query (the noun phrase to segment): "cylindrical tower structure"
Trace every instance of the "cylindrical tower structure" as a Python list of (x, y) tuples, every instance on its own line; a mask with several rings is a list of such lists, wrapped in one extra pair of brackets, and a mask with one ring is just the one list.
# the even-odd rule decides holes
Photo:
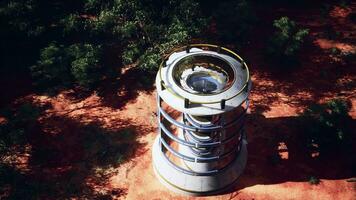
[(179, 49), (165, 58), (161, 65), (156, 78), (159, 134), (155, 140), (152, 151), (154, 171), (161, 182), (172, 190), (194, 195), (206, 195), (219, 193), (227, 189), (234, 184), (246, 165), (247, 156), (246, 141), (246, 134), (244, 128), (244, 120), (249, 103), (248, 98), (251, 87), (251, 82), (248, 67), (241, 57), (227, 48), (206, 44), (194, 44)]

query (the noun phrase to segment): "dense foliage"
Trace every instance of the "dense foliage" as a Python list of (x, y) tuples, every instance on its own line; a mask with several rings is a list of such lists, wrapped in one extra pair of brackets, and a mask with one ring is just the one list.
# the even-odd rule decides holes
[(6, 122), (0, 123), (0, 156), (10, 152), (11, 148), (18, 145), (22, 146), (27, 142), (25, 133), (35, 126), (36, 120), (40, 113), (39, 108), (35, 107), (30, 104), (21, 104), (16, 110), (10, 109), (1, 109), (0, 114), (6, 118)]
[(298, 28), (295, 22), (291, 20), (287, 17), (281, 17), (280, 19), (274, 20), (273, 25), (275, 29), (274, 33), (269, 41), (267, 48), (267, 52), (269, 56), (276, 60), (283, 61), (287, 61), (291, 60), (295, 58), (299, 52), (309, 31), (306, 29)]
[[(84, 0), (75, 2), (63, 0), (48, 1), (36, 0), (7, 0), (0, 3), (1, 26), (5, 28), (1, 31), (1, 35), (15, 42), (20, 39), (24, 42), (29, 42), (31, 46), (41, 48), (39, 60), (31, 69), (34, 79), (38, 85), (50, 87), (78, 84), (86, 88), (90, 88), (114, 71), (108, 63), (117, 62), (114, 73), (119, 74), (120, 70), (116, 67), (124, 64), (134, 64), (146, 71), (155, 70), (162, 54), (176, 46), (182, 44), (198, 33), (207, 22), (202, 16), (197, 2), (190, 0), (176, 1), (153, 0), (145, 1), (136, 0), (126, 1), (118, 1)], [(116, 50), (121, 49), (116, 53), (119, 58), (109, 58), (114, 61), (104, 60), (105, 53)], [(8, 47), (4, 45), (1, 50), (5, 52)]]
[(303, 125), (307, 128), (302, 131), (306, 133), (307, 144), (311, 149), (316, 148), (315, 150), (325, 153), (325, 152), (339, 148), (347, 148), (351, 147), (351, 131), (349, 125), (350, 117), (348, 113), (350, 109), (350, 106), (348, 102), (340, 99), (335, 99), (323, 104), (315, 104), (308, 107), (303, 113)]
[[(132, 128), (132, 120), (124, 121), (125, 117), (114, 121), (120, 128), (129, 125), (127, 129), (113, 131), (101, 128), (103, 123), (88, 123), (87, 119), (77, 120), (76, 114), (59, 111), (63, 105), (55, 103), (62, 98), (51, 98), (50, 103), (54, 108), (43, 112), (44, 108), (40, 108), (28, 101), (33, 95), (33, 88), (25, 84), (32, 83), (40, 90), (55, 94), (62, 89), (75, 88), (75, 92), (65, 95), (78, 104), (74, 109), (92, 109), (97, 100), (91, 99), (81, 107), (83, 96), (95, 90), (100, 97), (100, 104), (114, 109), (122, 108), (125, 103), (135, 98), (142, 85), (152, 86), (152, 81), (162, 55), (174, 48), (189, 42), (213, 43), (235, 49), (244, 49), (242, 56), (253, 62), (252, 68), (258, 75), (257, 80), (271, 79), (274, 90), (265, 90), (266, 84), (262, 83), (256, 88), (262, 93), (270, 91), (288, 95), (305, 92), (321, 100), (341, 88), (337, 95), (346, 99), (354, 86), (352, 75), (356, 52), (335, 47), (330, 49), (314, 48), (301, 72), (289, 82), (278, 76), (274, 76), (261, 65), (260, 56), (266, 52), (273, 64), (292, 64), (296, 62), (310, 32), (287, 17), (282, 17), (273, 21), (269, 14), (277, 16), (295, 12), (312, 13), (316, 6), (323, 4), (320, 8), (320, 16), (313, 16), (313, 24), (305, 23), (313, 29), (312, 39), (326, 39), (347, 44), (352, 40), (348, 25), (340, 29), (340, 24), (349, 25), (356, 21), (356, 14), (349, 11), (350, 0), (335, 1), (279, 0), (264, 1), (252, 0), (112, 0), (2, 0), (0, 5), (0, 83), (3, 95), (0, 99), (0, 129), (0, 198), (18, 199), (108, 199), (112, 195), (122, 195), (116, 190), (97, 193), (97, 185), (92, 192), (93, 176), (106, 185), (108, 168), (115, 167), (129, 159), (142, 147), (137, 137), (142, 135), (142, 127)], [(350, 106), (348, 101), (336, 99), (325, 103), (310, 105), (292, 124), (300, 123), (298, 136), (287, 134), (282, 138), (302, 137), (304, 147), (323, 156), (332, 151), (349, 155), (354, 144), (354, 136), (350, 125), (353, 121), (348, 114)], [(272, 165), (289, 165), (298, 160), (292, 145), (290, 149), (293, 157), (285, 163), (278, 151), (268, 157)], [(278, 103), (280, 99), (267, 95), (254, 110), (259, 113), (270, 108), (271, 103)], [(309, 87), (302, 86), (294, 79), (300, 75), (306, 75), (320, 80), (311, 81)], [(276, 122), (284, 127), (291, 118), (274, 119), (266, 125), (255, 116), (263, 124), (254, 128), (268, 128)], [(20, 153), (29, 157), (28, 168), (20, 169), (15, 162)], [(328, 23), (335, 20), (334, 11), (340, 12), (340, 8), (347, 8), (341, 21), (336, 23)], [(309, 177), (309, 184), (320, 184), (321, 173)], [(326, 81), (337, 84), (331, 89), (322, 86), (318, 92), (314, 87), (318, 87)], [(304, 22), (310, 18), (297, 14), (296, 18)], [(312, 163), (308, 168), (314, 168), (309, 172), (319, 172)], [(339, 175), (326, 177), (339, 179), (347, 177)], [(94, 106), (95, 111), (103, 114), (103, 110)], [(307, 99), (296, 100), (298, 105)], [(17, 91), (17, 87), (24, 87), (24, 91)], [(287, 177), (300, 179), (300, 175)], [(259, 48), (262, 42), (267, 49)], [(45, 96), (35, 94), (40, 100)], [(257, 16), (266, 18), (258, 21)], [(267, 42), (264, 36), (271, 36)], [(121, 70), (127, 73), (121, 77)], [(262, 155), (269, 154), (271, 148)], [(275, 142), (272, 135), (271, 144)]]
[(78, 83), (78, 84), (87, 88), (90, 88), (96, 84), (100, 79), (101, 70), (100, 59), (100, 47), (89, 44), (73, 44), (66, 48), (62, 45), (57, 45), (52, 43), (41, 51), (40, 60), (31, 68), (32, 74), (37, 84), (44, 87), (60, 85), (67, 86), (74, 82)]
[(319, 179), (316, 177), (312, 176), (310, 177), (308, 182), (310, 183), (308, 184), (314, 185), (318, 185), (320, 183), (320, 179)]

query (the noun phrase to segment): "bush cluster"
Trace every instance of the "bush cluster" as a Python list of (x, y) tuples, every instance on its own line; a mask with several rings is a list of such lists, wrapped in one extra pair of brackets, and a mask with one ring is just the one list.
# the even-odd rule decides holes
[[(120, 1), (114, 0), (85, 0), (71, 1), (57, 0), (49, 1), (27, 0), (5, 0), (0, 3), (0, 25), (4, 28), (0, 29), (1, 42), (5, 42), (9, 46), (32, 46), (38, 57), (37, 61), (28, 60), (31, 64), (36, 63), (31, 69), (35, 83), (42, 88), (65, 87), (79, 85), (85, 88), (93, 88), (110, 74), (120, 75), (120, 66), (125, 65), (136, 66), (148, 72), (154, 71), (158, 68), (160, 57), (168, 51), (189, 41), (215, 22), (217, 36), (224, 41), (239, 47), (249, 40), (248, 36), (257, 19), (251, 5), (248, 0), (238, 1), (229, 0), (220, 2), (208, 1), (180, 0), (149, 0), (145, 1), (139, 0)], [(269, 42), (267, 50), (269, 56), (276, 60), (287, 60), (294, 57), (298, 54), (309, 30), (298, 28), (295, 22), (287, 17), (283, 17), (274, 21), (275, 32)], [(19, 49), (22, 57), (29, 52), (16, 47), (12, 49), (11, 55)], [(9, 48), (1, 46), (1, 51), (7, 52)], [(5, 62), (9, 65), (14, 62), (10, 59)], [(105, 55), (113, 55), (112, 51), (118, 56), (105, 57)], [(7, 41), (8, 38), (15, 42)], [(30, 52), (33, 58), (34, 53)]]
[(350, 119), (348, 112), (350, 111), (350, 107), (349, 102), (341, 99), (335, 99), (322, 104), (315, 104), (308, 107), (303, 113), (303, 127), (307, 127), (302, 131), (306, 133), (307, 145), (311, 148), (317, 147), (319, 152), (326, 152), (334, 150), (338, 148), (344, 148), (346, 149), (352, 146), (351, 142), (351, 130), (348, 123)]
[(305, 38), (309, 33), (308, 29), (298, 28), (295, 22), (291, 20), (287, 17), (281, 17), (280, 19), (274, 20), (273, 25), (275, 29), (273, 34), (267, 45), (267, 52), (269, 56), (276, 60), (283, 61), (287, 61), (295, 59), (301, 48), (304, 42)]
[(10, 151), (12, 146), (18, 145), (22, 145), (26, 143), (26, 132), (35, 126), (36, 120), (40, 113), (39, 108), (27, 103), (23, 103), (25, 104), (20, 105), (17, 110), (7, 108), (0, 110), (0, 114), (6, 118), (5, 122), (0, 123), (0, 158), (4, 154)]
[[(207, 21), (200, 12), (198, 2), (191, 0), (173, 1), (157, 0), (142, 1), (138, 0), (122, 1), (111, 0), (107, 1), (97, 0), (82, 0), (74, 2), (59, 0), (50, 1), (16, 0), (5, 0), (0, 3), (1, 26), (6, 28), (0, 31), (1, 35), (13, 38), (10, 33), (21, 33), (19, 37), (25, 37), (27, 41), (32, 41), (41, 47), (39, 59), (31, 69), (35, 83), (44, 87), (79, 85), (90, 88), (105, 77), (105, 73), (111, 70), (111, 66), (107, 66), (103, 52), (109, 52), (113, 49), (121, 49), (117, 54), (124, 64), (134, 64), (144, 70), (152, 71), (157, 69), (161, 55), (178, 45), (186, 42), (193, 36), (198, 34)], [(114, 61), (120, 62), (119, 58)], [(120, 66), (121, 62), (115, 65)]]
[(101, 54), (100, 46), (95, 46), (91, 44), (74, 44), (67, 47), (53, 43), (52, 43), (41, 51), (40, 59), (37, 64), (31, 67), (31, 71), (35, 81), (38, 86), (46, 88), (60, 86), (69, 86), (74, 83), (76, 83), (86, 88), (90, 88), (100, 81), (102, 77), (100, 72), (102, 67), (100, 64)]

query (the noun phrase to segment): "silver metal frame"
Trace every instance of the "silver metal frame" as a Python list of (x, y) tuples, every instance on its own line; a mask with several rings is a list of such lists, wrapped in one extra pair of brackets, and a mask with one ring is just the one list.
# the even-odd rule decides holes
[[(226, 48), (208, 44), (196, 44), (178, 49), (164, 58), (160, 66), (156, 77), (158, 130), (159, 134), (155, 139), (152, 150), (153, 168), (158, 179), (166, 186), (175, 191), (193, 195), (204, 195), (215, 194), (231, 187), (242, 173), (247, 161), (247, 144), (244, 123), (249, 103), (248, 97), (251, 89), (251, 81), (248, 66), (239, 55)], [(209, 56), (215, 56), (225, 59), (231, 66), (234, 71), (234, 84), (222, 93), (209, 95), (196, 95), (185, 91), (174, 81), (173, 71), (175, 64), (186, 56), (202, 54)], [(179, 119), (168, 114), (166, 110), (166, 105), (180, 113)], [(202, 120), (198, 116), (214, 116), (210, 119)]]
[[(191, 175), (198, 176), (203, 176), (212, 175), (219, 172), (228, 166), (231, 162), (225, 166), (223, 168), (204, 172), (197, 172), (190, 170), (185, 169), (177, 165), (170, 159), (168, 157), (164, 151), (164, 149), (168, 151), (173, 155), (183, 160), (193, 162), (212, 162), (226, 157), (234, 153), (238, 154), (241, 148), (242, 140), (245, 137), (244, 122), (247, 110), (249, 106), (249, 100), (245, 99), (246, 107), (240, 115), (232, 121), (228, 123), (217, 126), (203, 127), (193, 121), (187, 113), (182, 113), (184, 124), (174, 119), (163, 109), (161, 104), (162, 100), (158, 94), (157, 96), (158, 118), (158, 131), (160, 135), (159, 142), (161, 146), (161, 152), (164, 156), (170, 165), (180, 172)], [(206, 133), (216, 131), (221, 131), (225, 129), (235, 125), (241, 123), (240, 128), (231, 136), (221, 141), (211, 142), (203, 142), (199, 141), (195, 142), (190, 142), (182, 139), (178, 137), (169, 131), (163, 123), (162, 119), (167, 121), (178, 128), (182, 129), (184, 134), (191, 134), (191, 132), (199, 132)], [(229, 151), (217, 156), (206, 156), (202, 157), (198, 155), (194, 157), (187, 156), (173, 149), (161, 135), (165, 135), (174, 141), (182, 145), (184, 145), (190, 148), (198, 148), (215, 147), (220, 146), (229, 142), (238, 136), (240, 136), (238, 143), (236, 147)], [(188, 125), (184, 122), (187, 121), (193, 125), (193, 126)]]

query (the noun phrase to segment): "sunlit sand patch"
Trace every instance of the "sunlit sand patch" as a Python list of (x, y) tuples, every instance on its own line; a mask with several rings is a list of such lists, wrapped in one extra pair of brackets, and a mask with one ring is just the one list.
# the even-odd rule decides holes
[(311, 185), (307, 182), (286, 182), (281, 184), (261, 185), (255, 185), (241, 190), (241, 193), (246, 193), (252, 196), (257, 196), (257, 199), (282, 199), (286, 200), (291, 199), (350, 199), (354, 199), (355, 192), (339, 192), (342, 191), (354, 191), (352, 184), (348, 183), (344, 180), (321, 180), (321, 183), (317, 185)]
[(285, 143), (286, 142), (279, 142), (278, 147), (278, 152), (281, 159), (283, 159), (287, 160), (289, 158), (289, 154), (287, 146)]
[(1, 163), (4, 163), (14, 167), (18, 170), (22, 172), (25, 172), (30, 170), (28, 166), (29, 165), (29, 161), (31, 156), (30, 151), (31, 153), (32, 146), (27, 144), (25, 146), (23, 151), (15, 151), (17, 150), (11, 151), (11, 154), (9, 154), (2, 156), (1, 161)]
[(319, 145), (315, 143), (314, 143), (311, 145), (313, 149), (310, 154), (310, 155), (312, 158), (316, 158), (320, 155), (319, 150)]
[(355, 97), (351, 99), (351, 105), (352, 103), (351, 108), (351, 109), (349, 113), (350, 116), (354, 119), (356, 119), (356, 97)]
[(355, 52), (356, 50), (356, 46), (354, 45), (344, 43), (335, 41), (334, 40), (322, 39), (318, 39), (313, 42), (322, 49), (326, 49), (337, 48), (341, 51), (344, 52)]
[(352, 9), (350, 7), (346, 8), (338, 7), (340, 6), (336, 6), (331, 10), (330, 15), (331, 17), (336, 18), (345, 18), (350, 14), (352, 13)]
[(339, 87), (347, 89), (350, 88), (355, 88), (356, 84), (356, 77), (351, 75), (346, 75), (348, 76), (339, 77), (341, 78), (337, 79), (336, 83), (338, 86)]
[(266, 111), (264, 114), (265, 117), (267, 118), (282, 117), (297, 116), (300, 110), (300, 108), (286, 104), (285, 104), (278, 102), (279, 103), (275, 103), (270, 106), (270, 110)]
[(3, 124), (5, 124), (7, 121), (5, 117), (0, 116), (0, 125)]

